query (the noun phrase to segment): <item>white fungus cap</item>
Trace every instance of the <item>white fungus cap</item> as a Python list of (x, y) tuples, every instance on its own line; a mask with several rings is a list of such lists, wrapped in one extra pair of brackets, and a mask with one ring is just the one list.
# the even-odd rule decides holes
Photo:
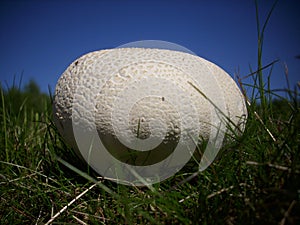
[(55, 123), (59, 131), (68, 143), (81, 155), (86, 158), (78, 146), (78, 141), (74, 134), (74, 126), (78, 126), (83, 133), (96, 128), (98, 134), (107, 150), (120, 160), (126, 161), (126, 150), (131, 149), (142, 151), (154, 150), (151, 157), (141, 156), (140, 160), (134, 159), (138, 166), (141, 161), (147, 165), (154, 164), (157, 157), (167, 157), (169, 153), (169, 148), (173, 148), (182, 140), (184, 145), (185, 139), (189, 139), (190, 135), (207, 139), (212, 138), (212, 131), (227, 133), (231, 130), (243, 132), (247, 113), (244, 97), (234, 81), (226, 72), (216, 65), (200, 57), (183, 52), (160, 49), (130, 48), (118, 48), (114, 49), (95, 51), (82, 56), (71, 64), (62, 75), (58, 81), (56, 88), (53, 106)]

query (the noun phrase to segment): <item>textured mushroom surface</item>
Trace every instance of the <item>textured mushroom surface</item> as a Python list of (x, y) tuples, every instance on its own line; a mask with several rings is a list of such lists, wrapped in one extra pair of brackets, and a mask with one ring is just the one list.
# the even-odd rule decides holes
[[(157, 158), (165, 159), (179, 142), (189, 138), (191, 133), (194, 137), (209, 139), (213, 129), (217, 130), (221, 123), (226, 124), (221, 128), (223, 133), (228, 132), (228, 125), (234, 130), (243, 131), (247, 113), (244, 99), (234, 80), (221, 68), (206, 60), (197, 56), (182, 52), (159, 49), (127, 48), (119, 48), (92, 52), (84, 55), (72, 63), (61, 76), (57, 83), (53, 107), (54, 111), (54, 121), (59, 131), (68, 143), (82, 155), (74, 134), (74, 126), (80, 127), (82, 134), (96, 128), (98, 134), (106, 149), (115, 157), (122, 161), (137, 165), (150, 165), (156, 163)], [(155, 149), (150, 156), (142, 153), (132, 163), (125, 155), (132, 150), (149, 150)]]

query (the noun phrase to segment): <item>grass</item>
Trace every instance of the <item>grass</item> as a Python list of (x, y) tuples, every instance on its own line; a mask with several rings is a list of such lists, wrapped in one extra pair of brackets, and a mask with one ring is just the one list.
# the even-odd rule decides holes
[[(275, 62), (264, 67), (261, 61), (262, 45), (259, 44), (259, 62), (257, 71), (250, 73), (254, 84), (244, 84), (242, 78), (238, 79), (242, 89), (254, 90), (247, 97), (249, 114), (245, 132), (233, 142), (225, 145), (216, 161), (206, 170), (191, 177), (197, 169), (197, 164), (189, 163), (184, 169), (168, 180), (150, 187), (136, 187), (120, 185), (98, 177), (92, 172), (88, 173), (86, 167), (60, 137), (52, 121), (50, 97), (37, 92), (33, 95), (34, 85), (24, 91), (14, 87), (4, 89), (1, 85), (0, 134), (0, 224), (175, 224), (300, 224), (300, 153), (299, 147), (300, 139), (299, 86), (294, 89), (289, 88), (285, 90), (286, 97), (282, 97), (268, 86), (268, 81), (271, 77), (271, 67)], [(258, 37), (263, 38), (264, 28), (261, 32)]]

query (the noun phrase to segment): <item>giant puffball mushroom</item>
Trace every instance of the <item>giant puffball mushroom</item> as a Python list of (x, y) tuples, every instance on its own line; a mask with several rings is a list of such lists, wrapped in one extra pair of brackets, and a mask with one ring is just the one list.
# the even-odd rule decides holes
[[(243, 133), (247, 113), (244, 98), (233, 79), (223, 70), (216, 65), (200, 57), (182, 52), (162, 49), (138, 48), (119, 48), (114, 49), (96, 51), (84, 55), (73, 62), (66, 70), (59, 79), (56, 88), (53, 106), (54, 112), (54, 120), (58, 130), (67, 142), (90, 164), (90, 160), (95, 160), (92, 166), (97, 172), (97, 160), (102, 161), (101, 156), (96, 155), (92, 157), (87, 153), (82, 151), (80, 146), (89, 145), (88, 141), (82, 145), (82, 140), (78, 141), (78, 137), (88, 135), (91, 130), (96, 130), (105, 149), (115, 158), (130, 165), (143, 166), (152, 165), (167, 158), (179, 143), (184, 145), (184, 141), (192, 134), (197, 138), (210, 139), (213, 133)], [(141, 151), (132, 158), (132, 152), (143, 147), (155, 149), (150, 153)], [(76, 136), (74, 126), (80, 134)]]

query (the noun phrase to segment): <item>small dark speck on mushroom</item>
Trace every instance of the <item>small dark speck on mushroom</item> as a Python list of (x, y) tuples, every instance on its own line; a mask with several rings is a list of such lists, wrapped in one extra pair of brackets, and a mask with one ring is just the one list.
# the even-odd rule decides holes
[(162, 101), (166, 100), (164, 99), (166, 98), (162, 97)]
[(75, 64), (76, 67), (78, 65), (78, 61), (76, 61)]

